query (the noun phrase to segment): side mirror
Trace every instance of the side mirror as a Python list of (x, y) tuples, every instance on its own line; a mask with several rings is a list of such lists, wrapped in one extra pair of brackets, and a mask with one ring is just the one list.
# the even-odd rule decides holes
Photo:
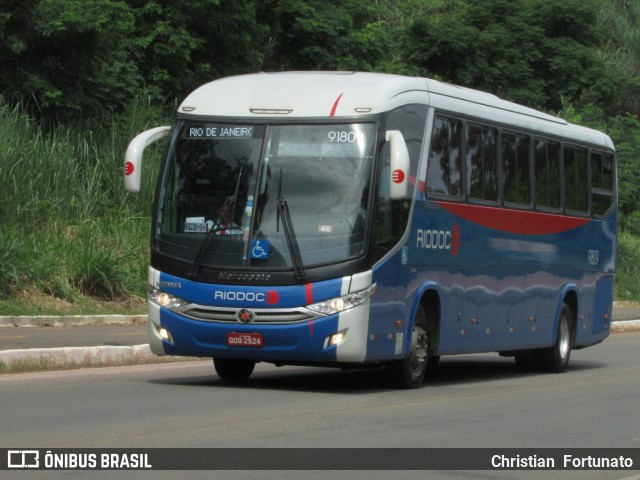
[(409, 176), (410, 162), (408, 150), (403, 136), (401, 132), (397, 130), (391, 130), (386, 132), (386, 141), (390, 143), (390, 169), (391, 173), (390, 180), (390, 189), (389, 191), (391, 200), (400, 200), (408, 198), (409, 192)]
[(136, 136), (130, 143), (125, 154), (124, 169), (124, 185), (127, 192), (138, 193), (140, 189), (142, 162), (143, 153), (146, 147), (155, 142), (167, 136), (170, 128), (169, 126), (164, 126), (151, 129)]

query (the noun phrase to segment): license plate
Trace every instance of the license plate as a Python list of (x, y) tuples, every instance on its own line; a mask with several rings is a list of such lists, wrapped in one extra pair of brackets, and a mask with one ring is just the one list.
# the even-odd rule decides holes
[(260, 347), (264, 346), (263, 335), (258, 333), (246, 333), (229, 332), (227, 335), (227, 346), (250, 347)]

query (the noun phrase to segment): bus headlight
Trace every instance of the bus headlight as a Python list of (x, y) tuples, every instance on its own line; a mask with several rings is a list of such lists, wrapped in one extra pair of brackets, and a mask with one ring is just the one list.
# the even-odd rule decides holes
[(308, 309), (326, 315), (328, 315), (341, 312), (357, 306), (369, 300), (373, 295), (376, 288), (376, 283), (362, 290), (321, 302), (307, 306)]
[(148, 290), (148, 301), (152, 302), (162, 307), (169, 309), (173, 309), (181, 307), (187, 305), (192, 302), (188, 301), (161, 291), (149, 285)]

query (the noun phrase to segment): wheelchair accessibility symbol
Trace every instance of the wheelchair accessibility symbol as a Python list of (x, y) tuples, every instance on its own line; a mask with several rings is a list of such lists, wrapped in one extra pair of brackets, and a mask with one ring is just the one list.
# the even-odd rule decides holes
[(269, 256), (269, 249), (270, 245), (269, 241), (265, 240), (253, 240), (251, 246), (251, 259), (267, 259)]

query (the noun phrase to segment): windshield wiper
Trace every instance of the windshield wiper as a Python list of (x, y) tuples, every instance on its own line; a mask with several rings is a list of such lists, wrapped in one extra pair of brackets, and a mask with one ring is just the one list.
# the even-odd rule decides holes
[(280, 176), (278, 194), (276, 199), (277, 213), (277, 231), (279, 232), (280, 221), (281, 217), (285, 236), (290, 255), (292, 259), (294, 271), (296, 279), (301, 282), (306, 281), (306, 274), (304, 269), (299, 246), (294, 230), (287, 202), (282, 195), (282, 182), (283, 176), (282, 169), (280, 169)]
[[(218, 225), (211, 228), (207, 233), (205, 239), (199, 249), (195, 259), (187, 276), (195, 280), (201, 269), (202, 263), (205, 254), (212, 244), (212, 240), (218, 232), (226, 230), (230, 226), (226, 225)], [(234, 194), (232, 198), (231, 222), (233, 222), (236, 208), (240, 183), (245, 169), (245, 165), (241, 165), (236, 184)]]
[(206, 237), (199, 249), (195, 259), (192, 265), (190, 270), (187, 274), (188, 277), (195, 279), (199, 273), (201, 269), (203, 259), (206, 252), (209, 248), (212, 243), (213, 238), (216, 237), (216, 233), (225, 230), (228, 226), (217, 226), (211, 228), (207, 233)]

